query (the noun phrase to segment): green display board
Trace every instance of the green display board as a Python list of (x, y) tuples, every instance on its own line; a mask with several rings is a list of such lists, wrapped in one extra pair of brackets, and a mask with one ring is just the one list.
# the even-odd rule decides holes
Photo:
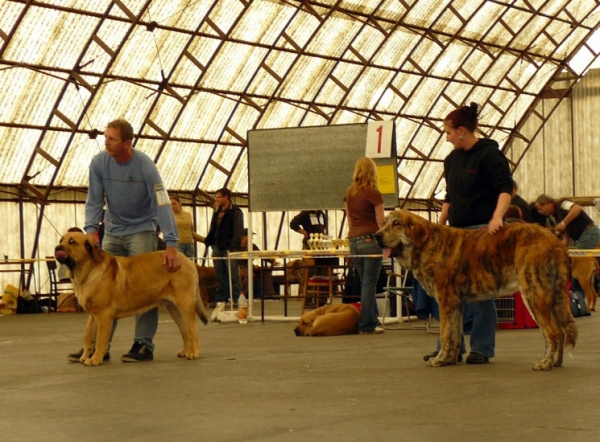
[[(249, 208), (251, 212), (258, 212), (321, 209), (325, 210), (344, 209), (343, 198), (347, 188), (351, 183), (356, 160), (365, 155), (368, 124), (359, 124), (295, 128), (284, 128), (260, 130), (252, 130), (248, 132), (249, 187)], [(378, 166), (389, 166), (387, 170), (393, 170), (393, 193), (383, 193), (385, 208), (392, 208), (398, 205), (396, 154), (395, 136), (392, 136), (392, 158), (378, 158), (374, 159)]]

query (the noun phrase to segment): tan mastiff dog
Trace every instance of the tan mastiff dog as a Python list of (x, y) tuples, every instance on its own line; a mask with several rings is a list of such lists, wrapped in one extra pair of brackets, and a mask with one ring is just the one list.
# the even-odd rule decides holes
[(581, 256), (579, 257), (573, 256), (571, 259), (571, 269), (572, 277), (578, 280), (586, 297), (586, 307), (588, 311), (595, 311), (596, 303), (598, 295), (594, 287), (593, 281), (594, 276), (600, 280), (600, 266), (596, 258), (592, 257)]
[(359, 309), (353, 305), (349, 304), (334, 304), (324, 306), (308, 312), (302, 315), (294, 331), (296, 336), (333, 336), (353, 334), (358, 334), (358, 324), (360, 313)]
[[(198, 336), (195, 319), (197, 314), (205, 325), (208, 321), (208, 316), (202, 304), (200, 296), (197, 271), (193, 262), (180, 254), (181, 268), (176, 272), (170, 272), (162, 265), (164, 252), (160, 251), (129, 257), (118, 257), (101, 250), (99, 244), (92, 244), (83, 233), (71, 232), (64, 235), (55, 249), (55, 256), (58, 261), (68, 267), (76, 296), (79, 303), (89, 315), (84, 334), (84, 351), (80, 361), (89, 366), (100, 365), (107, 350), (113, 321), (124, 317), (145, 312), (162, 303), (166, 304), (167, 309), (179, 328), (183, 339), (183, 347), (178, 353), (178, 357), (196, 360), (199, 356)], [(94, 335), (96, 335), (95, 352), (91, 354), (93, 346)]]
[(574, 347), (577, 339), (577, 328), (569, 306), (566, 290), (568, 275), (569, 257), (567, 249), (549, 230), (533, 224), (518, 223), (507, 225), (494, 235), (490, 235), (487, 230), (458, 229), (432, 223), (406, 210), (398, 209), (388, 215), (384, 225), (376, 235), (381, 246), (391, 248), (400, 266), (411, 269), (428, 294), (435, 296), (440, 308), (440, 333), (441, 349), (436, 357), (427, 361), (427, 366), (440, 366), (457, 363), (462, 330), (462, 303), (482, 300), (500, 296), (512, 295), (519, 289), (524, 301), (540, 328), (545, 339), (546, 349), (544, 357), (533, 365), (533, 370), (547, 370), (562, 365), (565, 344)]

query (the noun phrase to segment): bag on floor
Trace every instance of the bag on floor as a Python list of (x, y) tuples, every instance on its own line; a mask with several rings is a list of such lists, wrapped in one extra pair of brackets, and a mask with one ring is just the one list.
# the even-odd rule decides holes
[(4, 289), (2, 297), (0, 304), (0, 314), (4, 314), (6, 315), (11, 314), (15, 314), (17, 309), (17, 303), (19, 296), (19, 289), (11, 284), (7, 284)]
[(57, 301), (57, 311), (65, 313), (72, 312), (76, 312), (80, 311), (79, 308), (77, 299), (74, 293), (67, 292), (59, 294)]
[(585, 296), (583, 292), (577, 290), (573, 290), (569, 292), (571, 311), (574, 317), (588, 316), (591, 314), (587, 310), (586, 305)]
[(37, 302), (34, 298), (28, 299), (23, 296), (19, 296), (17, 303), (17, 307), (16, 314), (32, 314), (40, 312), (38, 306)]

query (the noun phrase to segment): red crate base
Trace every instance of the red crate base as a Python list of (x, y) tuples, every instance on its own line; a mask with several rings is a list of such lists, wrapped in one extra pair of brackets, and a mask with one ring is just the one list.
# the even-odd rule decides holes
[(514, 295), (509, 297), (495, 298), (496, 309), (498, 316), (498, 328), (503, 329), (513, 329), (538, 328), (537, 324), (528, 311), (523, 302), (520, 292), (516, 292)]

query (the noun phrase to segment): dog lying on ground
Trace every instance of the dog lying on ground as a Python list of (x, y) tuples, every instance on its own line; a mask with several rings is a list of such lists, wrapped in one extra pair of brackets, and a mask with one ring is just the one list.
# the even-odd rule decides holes
[[(64, 235), (55, 249), (55, 256), (58, 261), (68, 267), (76, 296), (79, 303), (89, 315), (84, 334), (84, 350), (80, 361), (89, 366), (100, 365), (107, 350), (110, 336), (114, 320), (147, 311), (162, 303), (166, 304), (167, 309), (179, 328), (183, 339), (183, 348), (178, 352), (178, 356), (196, 360), (199, 356), (198, 336), (195, 319), (197, 314), (205, 325), (208, 321), (208, 316), (201, 302), (197, 272), (192, 261), (180, 254), (181, 268), (176, 272), (170, 272), (162, 265), (164, 252), (160, 251), (129, 257), (118, 257), (102, 251), (99, 245), (91, 243), (83, 233), (71, 232)], [(93, 340), (96, 334), (95, 351), (92, 356)], [(97, 333), (93, 327), (97, 323)]]
[(399, 265), (407, 269), (413, 269), (414, 275), (428, 293), (437, 299), (440, 312), (440, 335), (441, 349), (437, 356), (426, 361), (428, 366), (440, 366), (457, 363), (462, 333), (462, 303), (483, 300), (494, 297), (511, 295), (519, 289), (524, 301), (542, 331), (546, 345), (545, 357), (533, 364), (533, 370), (549, 370), (562, 365), (565, 344), (574, 347), (577, 339), (577, 328), (571, 312), (565, 290), (568, 277), (569, 255), (566, 247), (548, 230), (536, 225), (518, 223), (507, 225), (494, 235), (490, 235), (487, 230), (458, 229), (432, 223), (406, 210), (398, 209), (388, 215), (385, 223), (376, 236), (381, 246), (391, 248)]
[(204, 307), (208, 307), (209, 304), (214, 301), (209, 294), (209, 289), (213, 289), (216, 290), (217, 286), (217, 281), (215, 273), (214, 267), (200, 266), (196, 263), (196, 268), (198, 276), (198, 279), (201, 297)]
[(571, 257), (571, 271), (572, 277), (578, 280), (586, 296), (586, 305), (588, 311), (595, 311), (595, 308), (598, 295), (593, 285), (594, 277), (600, 279), (600, 266), (596, 258), (583, 256), (577, 257)]
[(324, 306), (308, 312), (302, 315), (294, 331), (296, 336), (334, 336), (352, 334), (358, 333), (358, 324), (360, 313), (359, 309), (353, 305), (349, 304), (334, 304)]

